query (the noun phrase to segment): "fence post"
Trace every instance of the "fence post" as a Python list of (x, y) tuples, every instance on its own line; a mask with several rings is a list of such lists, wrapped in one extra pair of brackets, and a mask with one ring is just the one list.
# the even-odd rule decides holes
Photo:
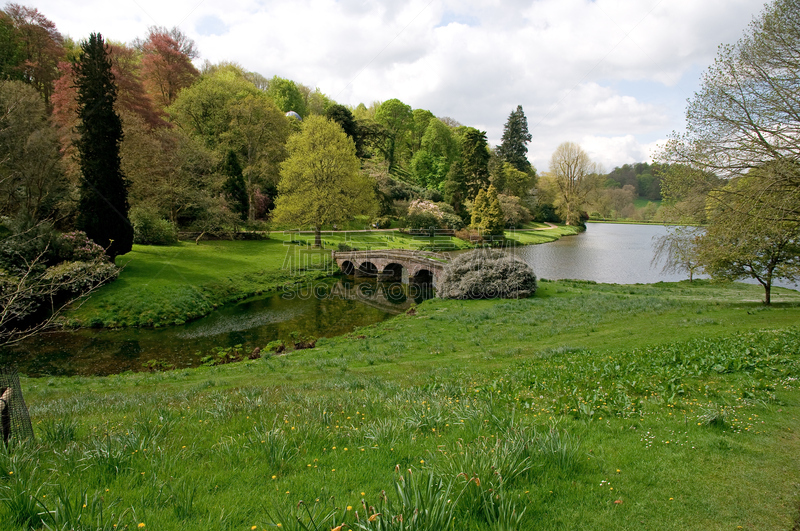
[(6, 446), (13, 442), (28, 440), (32, 441), (35, 438), (27, 407), (24, 401), (17, 371), (13, 368), (0, 366), (0, 430), (2, 434), (3, 442)]

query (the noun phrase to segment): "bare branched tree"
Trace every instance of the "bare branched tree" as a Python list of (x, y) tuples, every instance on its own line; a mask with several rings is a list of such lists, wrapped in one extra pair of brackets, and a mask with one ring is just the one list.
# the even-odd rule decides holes
[[(44, 262), (48, 249), (46, 248), (30, 260), (24, 260), (24, 266), (19, 274), (14, 275), (0, 269), (0, 347), (10, 345), (57, 326), (58, 318), (67, 307), (80, 304), (103, 284), (117, 276), (120, 269), (110, 263), (74, 262), (46, 268)], [(40, 312), (44, 314), (31, 325), (30, 317)]]
[(650, 264), (655, 266), (663, 262), (662, 273), (677, 273), (686, 272), (689, 276), (689, 281), (693, 282), (694, 276), (703, 269), (699, 260), (697, 246), (704, 229), (696, 227), (688, 226), (684, 227), (672, 227), (667, 234), (654, 238), (654, 255)]
[(722, 178), (715, 189), (719, 201), (736, 204), (741, 202), (732, 199), (733, 192), (725, 187), (725, 181), (770, 163), (772, 171), (761, 175), (758, 183), (749, 192), (749, 202), (759, 206), (768, 197), (772, 203), (765, 208), (779, 220), (800, 220), (800, 107), (800, 0), (774, 0), (750, 26), (745, 36), (733, 45), (721, 46), (716, 62), (703, 74), (701, 88), (689, 102), (686, 113), (686, 134), (674, 134), (659, 157), (663, 162), (672, 163), (687, 171), (673, 171), (666, 190), (691, 189), (691, 182), (710, 173)]

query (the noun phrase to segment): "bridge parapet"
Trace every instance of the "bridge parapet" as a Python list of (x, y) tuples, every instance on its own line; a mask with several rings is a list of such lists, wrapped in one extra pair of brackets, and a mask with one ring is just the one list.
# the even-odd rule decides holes
[[(402, 267), (402, 276), (403, 282), (407, 282), (410, 278), (418, 277), (426, 271), (430, 274), (434, 288), (438, 283), (438, 279), (449, 259), (443, 254), (422, 251), (388, 250), (381, 250), (332, 252), (332, 258), (345, 273), (369, 273), (378, 276), (390, 274), (395, 277), (398, 272), (395, 265)], [(366, 265), (371, 264), (374, 270)]]

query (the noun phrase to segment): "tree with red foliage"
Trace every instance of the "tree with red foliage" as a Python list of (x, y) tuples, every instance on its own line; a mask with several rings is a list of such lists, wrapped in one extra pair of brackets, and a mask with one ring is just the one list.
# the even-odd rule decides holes
[[(154, 129), (171, 126), (164, 119), (163, 111), (156, 107), (144, 87), (140, 77), (141, 69), (136, 50), (121, 44), (109, 45), (109, 58), (112, 64), (111, 70), (117, 86), (117, 98), (114, 105), (116, 111), (123, 119), (123, 124), (126, 128), (126, 116), (137, 115), (150, 129)], [(75, 128), (78, 124), (77, 93), (72, 63), (60, 62), (59, 67), (60, 75), (55, 82), (51, 100), (53, 120), (57, 129), (62, 152), (65, 172), (72, 182), (77, 182), (80, 172), (76, 161), (74, 144), (76, 139)]]
[(34, 8), (30, 8), (11, 3), (7, 5), (5, 12), (13, 22), (21, 45), (20, 52), (23, 60), (19, 67), (24, 81), (32, 85), (42, 96), (49, 109), (51, 105), (50, 100), (53, 92), (54, 82), (59, 76), (58, 65), (65, 55), (64, 40), (62, 36), (57, 30), (55, 24)]
[(176, 98), (180, 90), (191, 85), (200, 75), (190, 60), (198, 55), (193, 41), (180, 32), (177, 28), (169, 31), (160, 27), (151, 27), (149, 35), (146, 41), (140, 44), (143, 53), (142, 64), (142, 70), (145, 86), (158, 104), (164, 107), (169, 106)]
[(164, 127), (169, 125), (164, 119), (164, 114), (162, 110), (156, 107), (151, 96), (146, 91), (140, 75), (142, 68), (136, 49), (120, 44), (111, 44), (110, 49), (110, 57), (112, 64), (112, 72), (116, 81), (118, 92), (117, 102), (118, 112), (125, 111), (139, 115), (151, 128)]

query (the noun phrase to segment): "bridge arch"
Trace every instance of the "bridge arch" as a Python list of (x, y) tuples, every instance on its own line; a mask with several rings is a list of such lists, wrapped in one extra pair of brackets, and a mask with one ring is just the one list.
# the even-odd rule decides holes
[(404, 267), (402, 264), (395, 262), (390, 263), (386, 264), (381, 272), (380, 277), (387, 280), (395, 280), (397, 281), (402, 280)]
[(410, 280), (417, 283), (428, 284), (433, 284), (434, 278), (433, 272), (428, 269), (422, 268), (416, 270), (413, 275), (410, 275)]
[(340, 268), (343, 274), (350, 276), (354, 274), (356, 268), (352, 261), (346, 260), (341, 264)]
[(435, 288), (438, 282), (438, 278), (441, 274), (448, 261), (448, 256), (429, 252), (410, 250), (386, 250), (381, 250), (332, 252), (332, 258), (345, 273), (349, 273), (352, 265), (352, 273), (356, 276), (368, 276), (382, 278), (399, 276), (403, 283), (426, 284), (431, 287)]
[(357, 267), (357, 274), (363, 276), (377, 276), (379, 271), (375, 264), (370, 261), (364, 261)]

